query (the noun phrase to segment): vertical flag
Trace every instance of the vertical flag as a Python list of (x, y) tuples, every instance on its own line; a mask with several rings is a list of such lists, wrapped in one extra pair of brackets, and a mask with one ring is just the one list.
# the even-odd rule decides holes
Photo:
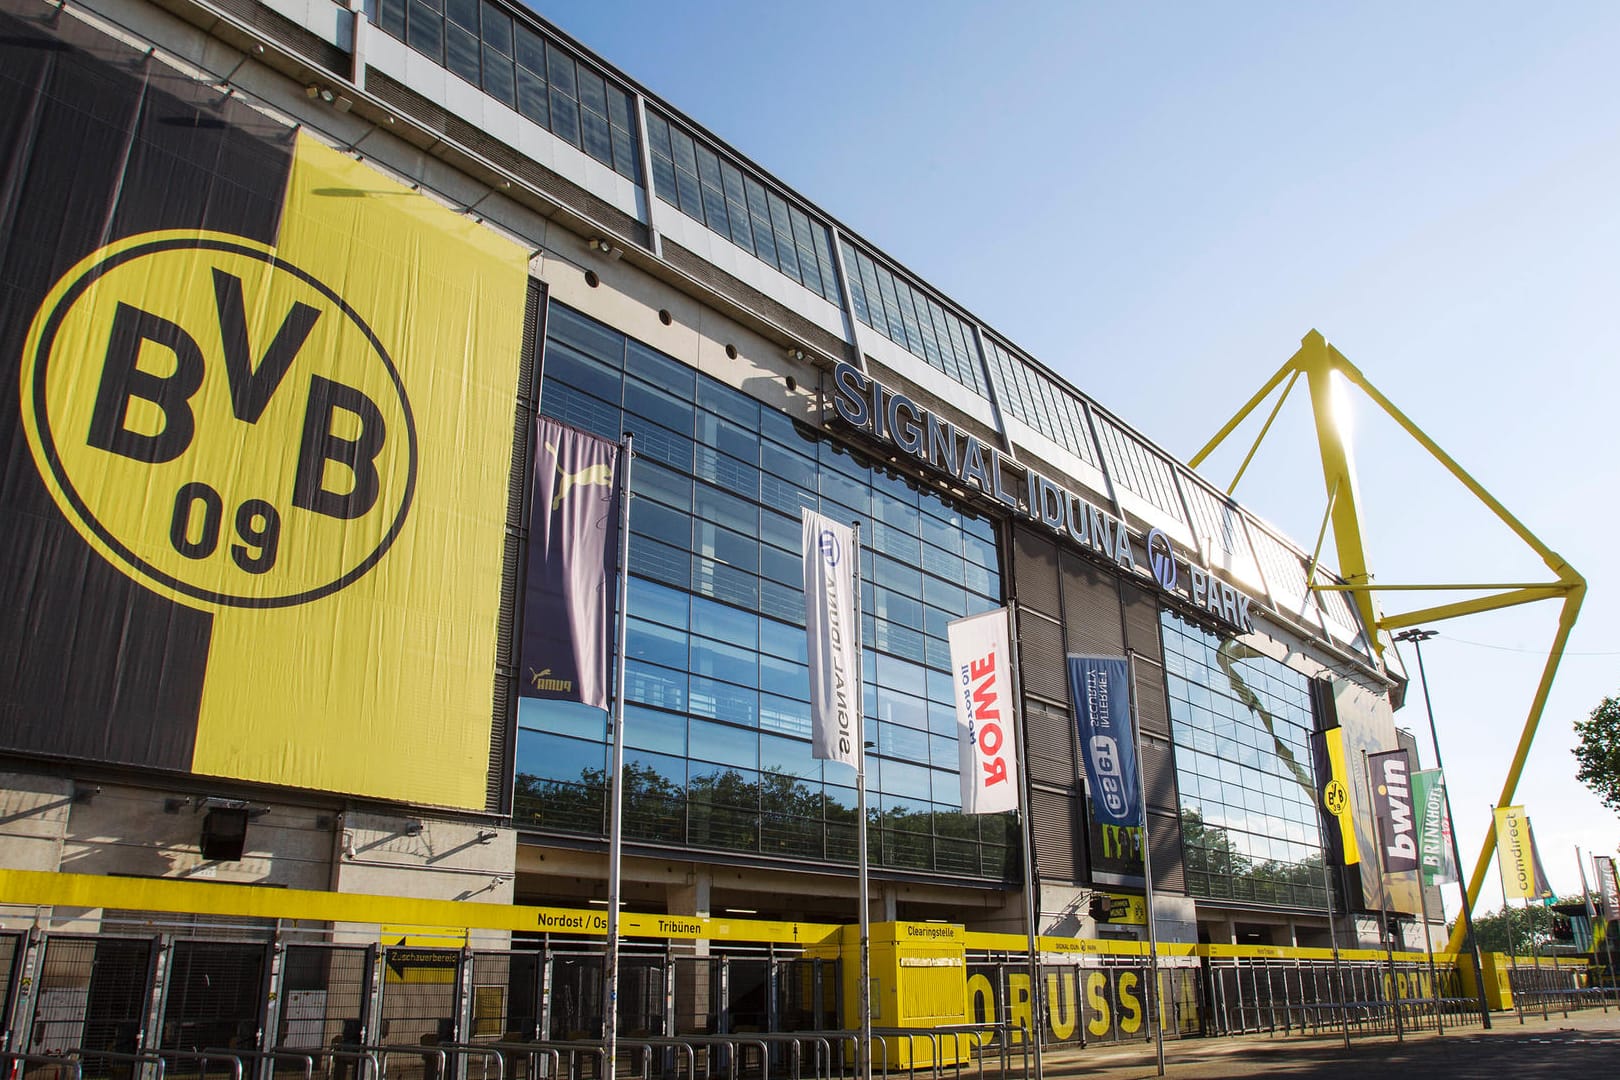
[(1129, 708), (1129, 665), (1125, 658), (1068, 655), (1070, 687), (1083, 757), (1097, 818), (1101, 823), (1125, 827), (1141, 826), (1133, 732)]
[(1551, 886), (1534, 838), (1533, 824), (1526, 815), (1525, 824), (1529, 840), (1534, 880), (1534, 898), (1541, 899), (1545, 905), (1550, 906), (1558, 902), (1558, 898)]
[(576, 701), (606, 710), (608, 703), (611, 590), (619, 543), (619, 445), (542, 416), (537, 425), (521, 658), (523, 675), (520, 692), (523, 696)]
[(1412, 773), (1411, 780), (1413, 802), (1420, 816), (1419, 856), (1425, 885), (1456, 883), (1460, 879), (1453, 855), (1451, 823), (1445, 809), (1445, 782), (1442, 770), (1423, 770)]
[(1529, 819), (1522, 806), (1497, 807), (1494, 813), (1498, 864), (1503, 882), (1505, 899), (1542, 899), (1551, 894), (1535, 850)]
[(1601, 917), (1605, 922), (1620, 919), (1620, 883), (1617, 883), (1614, 860), (1609, 856), (1595, 854), (1592, 858), (1595, 873), (1598, 883)]
[(1360, 859), (1344, 746), (1343, 729), (1336, 725), (1316, 732), (1313, 737), (1313, 753), (1320, 805), (1330, 820), (1329, 845), (1344, 866), (1359, 865)]
[(1375, 819), (1380, 823), (1382, 834), (1378, 843), (1382, 844), (1385, 871), (1392, 873), (1410, 872), (1418, 868), (1418, 838), (1410, 782), (1410, 758), (1405, 748), (1368, 755)]
[(962, 805), (965, 814), (995, 813), (1019, 808), (1016, 727), (1016, 716), (1011, 689), (1008, 613), (1004, 608), (951, 622), (947, 627), (956, 701), (960, 757)]
[(851, 527), (807, 509), (802, 511), (803, 567), (810, 680), (813, 756), (819, 759), (838, 761), (859, 769), (861, 729), (860, 716), (862, 688), (856, 680), (860, 628), (855, 623), (855, 572), (859, 556)]

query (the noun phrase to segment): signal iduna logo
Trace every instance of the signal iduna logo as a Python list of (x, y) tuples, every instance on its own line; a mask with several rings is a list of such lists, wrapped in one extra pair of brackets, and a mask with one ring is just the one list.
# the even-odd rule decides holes
[(55, 285), (33, 321), (22, 361), (20, 407), (34, 461), (64, 515), (98, 552), (136, 580), (183, 603), (205, 608), (277, 608), (306, 603), (345, 588), (377, 565), (402, 530), (412, 505), (418, 450), (414, 421), (402, 382), (382, 339), (332, 286), (278, 257), (270, 247), (224, 233), (176, 231), (144, 234), (113, 243), (81, 261)]

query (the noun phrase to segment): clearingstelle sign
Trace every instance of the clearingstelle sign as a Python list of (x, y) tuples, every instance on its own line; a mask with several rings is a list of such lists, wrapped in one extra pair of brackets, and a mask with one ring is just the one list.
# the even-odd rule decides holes
[[(1128, 524), (1050, 479), (1014, 460), (845, 362), (838, 363), (833, 374), (833, 405), (842, 422), (904, 453), (936, 473), (948, 474), (962, 489), (975, 489), (1014, 512), (1097, 554), (1134, 575), (1140, 573)], [(1254, 631), (1250, 597), (1187, 559), (1185, 583), (1177, 569), (1177, 556), (1167, 535), (1154, 528), (1138, 541), (1150, 560), (1149, 572), (1164, 591), (1176, 595), (1240, 633)]]

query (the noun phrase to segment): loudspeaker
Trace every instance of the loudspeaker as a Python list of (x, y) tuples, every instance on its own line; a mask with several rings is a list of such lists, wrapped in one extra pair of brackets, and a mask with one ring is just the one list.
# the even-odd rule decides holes
[(200, 848), (203, 859), (233, 861), (240, 859), (244, 849), (249, 817), (248, 808), (223, 808), (215, 807), (208, 810), (203, 819)]

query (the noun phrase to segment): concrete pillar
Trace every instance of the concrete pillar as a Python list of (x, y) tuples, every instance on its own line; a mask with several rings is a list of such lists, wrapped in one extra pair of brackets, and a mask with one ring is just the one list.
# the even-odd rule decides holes
[[(708, 1016), (711, 1009), (711, 967), (709, 963), (710, 947), (706, 940), (693, 941), (675, 940), (671, 942), (670, 956), (675, 968), (675, 1024), (674, 1033), (704, 1033), (708, 1031)], [(689, 872), (685, 881), (668, 885), (666, 892), (666, 903), (669, 914), (705, 917), (711, 915), (711, 897), (712, 877), (707, 869), (695, 868)]]

